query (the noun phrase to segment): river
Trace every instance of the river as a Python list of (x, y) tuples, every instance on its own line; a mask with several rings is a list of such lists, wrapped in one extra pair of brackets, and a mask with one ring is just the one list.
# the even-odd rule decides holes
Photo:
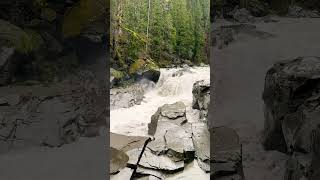
[[(192, 90), (194, 82), (201, 80), (210, 80), (210, 66), (203, 66), (205, 67), (180, 68), (160, 69), (161, 74), (158, 82), (155, 84), (148, 82), (141, 83), (146, 89), (145, 97), (142, 103), (129, 108), (123, 108), (112, 110), (110, 112), (110, 132), (131, 136), (148, 136), (148, 124), (151, 120), (151, 117), (161, 105), (174, 103), (180, 101), (184, 102), (187, 107), (187, 118), (189, 122), (193, 122), (198, 121), (198, 111), (191, 109), (192, 99)], [(194, 162), (188, 165), (183, 172), (177, 173), (165, 179), (174, 180), (182, 179), (186, 180), (190, 179), (199, 179), (203, 180), (210, 179), (210, 176), (200, 169), (195, 160)], [(173, 75), (177, 72), (183, 72), (179, 75)]]

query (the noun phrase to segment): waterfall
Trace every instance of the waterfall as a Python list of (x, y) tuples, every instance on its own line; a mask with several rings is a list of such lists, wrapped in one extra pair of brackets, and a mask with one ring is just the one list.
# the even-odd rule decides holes
[(152, 116), (157, 110), (161, 106), (165, 104), (169, 104), (174, 103), (178, 101), (182, 101), (188, 106), (187, 110), (190, 110), (191, 114), (192, 92), (193, 84), (197, 81), (210, 78), (210, 67), (197, 67), (193, 68), (179, 68), (161, 69), (160, 72), (161, 72), (159, 80), (157, 84), (153, 84), (144, 80), (139, 84), (146, 89), (145, 97), (141, 105), (136, 105), (132, 107), (128, 108), (115, 109), (110, 111), (110, 131), (116, 133), (127, 135), (138, 136), (147, 136), (147, 125), (150, 121)]

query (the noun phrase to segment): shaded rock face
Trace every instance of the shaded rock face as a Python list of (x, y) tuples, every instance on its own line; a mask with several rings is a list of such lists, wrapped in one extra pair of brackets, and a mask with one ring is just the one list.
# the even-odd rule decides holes
[(320, 58), (316, 57), (303, 57), (275, 64), (268, 72), (266, 76), (265, 87), (263, 97), (265, 104), (265, 116), (264, 143), (265, 149), (273, 149), (281, 151), (291, 152), (295, 151), (312, 152), (317, 153), (317, 143), (313, 142), (316, 139), (320, 121), (319, 117), (319, 106), (317, 102), (320, 96), (318, 92), (320, 88)]
[(151, 121), (148, 125), (148, 134), (153, 135), (154, 135), (157, 129), (158, 123), (160, 121), (169, 121), (175, 124), (180, 125), (181, 125), (187, 122), (186, 113), (186, 107), (184, 103), (182, 102), (177, 102), (173, 104), (166, 104), (159, 108), (155, 114), (151, 116)]
[(14, 48), (2, 47), (1, 46), (0, 53), (0, 86), (3, 85), (5, 85), (11, 81), (13, 74), (14, 69), (12, 67), (13, 64), (15, 51)]
[(210, 101), (210, 83), (211, 82), (202, 80), (197, 82), (193, 85), (193, 89), (192, 91), (193, 97), (192, 108), (200, 110), (200, 119), (203, 120), (204, 118), (205, 122), (208, 116), (208, 112)]
[[(51, 147), (58, 147), (64, 144), (76, 141), (80, 136), (84, 136), (88, 137), (97, 136), (99, 132), (99, 126), (105, 125), (105, 117), (106, 111), (105, 107), (104, 92), (95, 81), (94, 75), (89, 72), (83, 71), (73, 77), (69, 77), (65, 82), (46, 87), (40, 85), (5, 87), (0, 88), (3, 103), (0, 107), (0, 119), (1, 123), (0, 128), (0, 147), (3, 152), (15, 148), (29, 146), (39, 146), (43, 145)], [(25, 92), (26, 88), (30, 91)]]
[(310, 179), (317, 179), (320, 171), (319, 166), (319, 142), (320, 108), (319, 104), (320, 90), (320, 57), (300, 57), (298, 58), (277, 63), (267, 72), (263, 97), (265, 104), (265, 124), (263, 140), (264, 147), (269, 150), (278, 150), (292, 155), (291, 159), (287, 162), (286, 180), (293, 180), (301, 178)]
[(110, 90), (110, 109), (126, 108), (131, 107), (135, 105), (137, 105), (141, 103), (144, 97), (144, 90), (141, 86), (137, 85), (133, 85), (128, 88), (114, 88)]
[(239, 137), (233, 129), (225, 127), (220, 127), (214, 128), (212, 130), (211, 143), (212, 141), (212, 151), (214, 156), (211, 161), (211, 165), (213, 169), (211, 172), (211, 177), (218, 179), (233, 179), (231, 178), (240, 179), (244, 179), (243, 175), (242, 162), (241, 145), (239, 141)]

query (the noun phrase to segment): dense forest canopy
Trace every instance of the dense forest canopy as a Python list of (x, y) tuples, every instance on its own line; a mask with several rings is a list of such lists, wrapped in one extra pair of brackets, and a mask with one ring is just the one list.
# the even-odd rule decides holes
[(137, 61), (143, 59), (147, 59), (152, 60), (157, 66), (165, 66), (171, 64), (178, 64), (185, 63), (198, 64), (202, 62), (207, 62), (208, 52), (210, 13), (210, 0), (118, 0), (111, 0), (111, 50), (112, 56), (111, 67), (124, 71)]

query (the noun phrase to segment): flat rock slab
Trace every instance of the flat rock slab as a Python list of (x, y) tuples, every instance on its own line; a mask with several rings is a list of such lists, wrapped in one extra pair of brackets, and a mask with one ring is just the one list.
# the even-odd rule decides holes
[[(168, 172), (175, 172), (180, 171), (184, 169), (184, 162), (182, 161), (176, 162), (172, 160), (172, 159), (165, 155), (156, 155), (153, 153), (147, 147), (143, 154), (141, 159), (139, 165), (143, 167), (156, 170), (160, 170)], [(129, 162), (127, 163), (135, 166), (141, 153), (142, 148), (139, 148), (128, 151), (127, 153), (129, 157)]]
[(153, 152), (158, 155), (162, 154), (164, 155), (165, 154), (175, 161), (177, 161), (190, 160), (194, 158), (194, 147), (192, 139), (192, 135), (190, 131), (187, 130), (187, 124), (183, 125), (185, 126), (180, 126), (170, 122), (166, 121), (159, 121), (157, 131), (154, 136), (154, 141), (150, 142), (147, 147)]
[(170, 119), (175, 119), (179, 117), (184, 116), (186, 112), (186, 107), (184, 103), (182, 102), (177, 102), (173, 104), (167, 104), (163, 105), (160, 109), (161, 109), (161, 115)]
[(114, 148), (125, 152), (136, 148), (143, 147), (143, 146), (145, 142), (148, 138), (149, 137), (133, 136), (127, 136), (119, 134), (111, 133), (110, 134), (110, 147), (112, 147)]

